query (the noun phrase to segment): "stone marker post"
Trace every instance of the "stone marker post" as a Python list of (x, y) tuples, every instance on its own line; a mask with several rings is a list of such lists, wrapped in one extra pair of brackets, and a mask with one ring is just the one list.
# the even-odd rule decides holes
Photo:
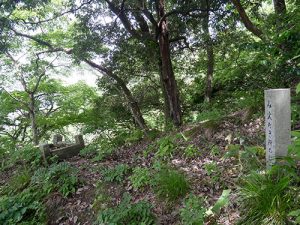
[(75, 143), (83, 147), (85, 146), (84, 140), (82, 135), (76, 135), (75, 138)]
[(56, 145), (61, 142), (62, 142), (63, 138), (62, 135), (58, 134), (55, 134), (53, 137), (53, 144)]
[(48, 157), (52, 156), (51, 155), (50, 150), (50, 145), (48, 144), (43, 143), (45, 144), (40, 144), (40, 146), (39, 146), (42, 153), (42, 156), (45, 164), (48, 165)]
[(291, 117), (290, 94), (290, 89), (270, 89), (264, 91), (265, 99), (265, 120), (266, 142), (266, 156), (267, 168), (270, 168), (275, 162), (277, 158), (283, 157), (287, 155), (287, 150), (288, 146), (291, 142)]

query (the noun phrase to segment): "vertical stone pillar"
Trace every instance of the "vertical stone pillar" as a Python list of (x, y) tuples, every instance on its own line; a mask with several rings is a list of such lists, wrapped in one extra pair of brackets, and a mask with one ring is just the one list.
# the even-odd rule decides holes
[(62, 142), (63, 138), (60, 134), (55, 134), (53, 137), (53, 144), (56, 145), (60, 142)]
[(75, 143), (78, 144), (83, 147), (85, 146), (83, 136), (81, 135), (76, 135), (75, 138)]
[(42, 156), (44, 161), (47, 166), (48, 163), (48, 159), (51, 155), (50, 149), (50, 145), (48, 144), (42, 144), (39, 146), (42, 153)]
[(287, 155), (288, 144), (289, 146), (291, 142), (291, 117), (290, 94), (290, 89), (271, 89), (264, 91), (265, 99), (265, 120), (266, 142), (266, 156), (267, 168), (269, 168), (275, 163), (277, 158), (281, 158)]

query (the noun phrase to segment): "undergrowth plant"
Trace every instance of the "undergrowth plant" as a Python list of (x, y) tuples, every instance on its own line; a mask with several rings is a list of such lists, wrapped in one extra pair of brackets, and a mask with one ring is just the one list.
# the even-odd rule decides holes
[(289, 224), (288, 215), (295, 207), (299, 207), (299, 189), (292, 185), (292, 177), (288, 174), (276, 171), (279, 173), (269, 172), (262, 174), (254, 172), (243, 179), (241, 187), (239, 189), (239, 202), (241, 214), (241, 218), (238, 224), (245, 224), (254, 225), (259, 224), (264, 225), (275, 224), (273, 225), (285, 224)]
[(31, 173), (28, 169), (24, 168), (25, 169), (20, 169), (20, 172), (18, 172), (10, 179), (8, 184), (3, 191), (5, 193), (17, 193), (21, 191), (26, 188), (29, 184), (31, 180)]
[(137, 189), (142, 188), (145, 186), (150, 184), (151, 178), (151, 174), (148, 168), (135, 167), (132, 174), (129, 178), (133, 187), (133, 188)]
[(210, 155), (216, 157), (214, 156), (220, 155), (220, 149), (217, 145), (213, 145), (211, 148), (210, 153)]
[(112, 168), (105, 168), (101, 171), (105, 181), (112, 182), (117, 182), (121, 183), (124, 178), (124, 177), (129, 170), (129, 166), (125, 164), (118, 164), (118, 165)]
[(169, 203), (173, 203), (178, 199), (181, 197), (185, 196), (189, 189), (189, 184), (183, 173), (182, 173), (177, 170), (170, 168), (163, 168), (155, 175), (154, 180), (154, 190), (157, 196), (162, 199), (166, 200)]
[(236, 159), (239, 165), (241, 172), (246, 173), (255, 170), (263, 169), (264, 165), (262, 163), (262, 158), (264, 158), (265, 154), (265, 149), (259, 146), (250, 146), (232, 145), (228, 145), (228, 150), (224, 156), (224, 158), (230, 158), (232, 157)]
[(144, 134), (144, 132), (142, 130), (138, 129), (135, 130), (128, 135), (129, 136), (125, 138), (125, 143), (127, 144), (131, 144), (139, 141), (143, 138)]
[(183, 153), (186, 158), (193, 158), (199, 156), (200, 154), (199, 150), (193, 145), (189, 145), (184, 149), (184, 153)]
[(189, 225), (203, 225), (204, 223), (204, 218), (206, 209), (205, 208), (205, 203), (203, 198), (191, 194), (188, 198), (185, 199), (183, 208), (181, 208), (180, 213), (182, 224)]
[(155, 218), (152, 212), (151, 211), (152, 207), (148, 202), (144, 201), (140, 201), (136, 203), (131, 203), (131, 197), (129, 194), (125, 193), (120, 204), (113, 208), (108, 208), (101, 211), (98, 215), (97, 220), (95, 224), (104, 224), (117, 225), (121, 224), (136, 225), (149, 225), (156, 224), (155, 222)]
[[(32, 146), (28, 146), (14, 155), (13, 162), (16, 163), (21, 162), (24, 166), (15, 168), (17, 169), (15, 174), (4, 187), (1, 191), (0, 200), (0, 224), (8, 225), (15, 224), (46, 224), (47, 217), (44, 202), (45, 198), (49, 195), (50, 192), (59, 191), (65, 197), (74, 192), (77, 185), (78, 184), (77, 171), (66, 163), (53, 164), (46, 168), (41, 167), (41, 155), (37, 148), (33, 148)], [(35, 171), (32, 177), (32, 171)]]
[(180, 215), (182, 223), (182, 224), (187, 225), (203, 225), (205, 221), (206, 220), (214, 217), (220, 214), (221, 209), (226, 206), (229, 202), (229, 198), (230, 190), (224, 190), (219, 198), (214, 205), (207, 208), (205, 205), (205, 199), (199, 196), (198, 196), (191, 194), (184, 200), (184, 204), (183, 208), (180, 209)]
[(103, 210), (109, 207), (111, 202), (111, 197), (109, 196), (107, 184), (104, 182), (100, 182), (100, 181), (96, 183), (95, 194), (95, 198), (93, 202), (92, 207), (95, 212), (100, 212), (98, 211)]
[(46, 215), (45, 208), (42, 201), (43, 196), (40, 191), (36, 188), (31, 187), (19, 193), (12, 196), (5, 195), (0, 197), (0, 224), (4, 225), (21, 224), (46, 224)]
[(208, 162), (210, 163), (205, 163), (204, 166), (203, 166), (206, 173), (210, 178), (212, 183), (212, 185), (213, 185), (220, 180), (221, 176), (221, 171), (216, 162)]
[(81, 150), (80, 151), (80, 155), (86, 157), (91, 157), (96, 156), (99, 150), (99, 146), (95, 143), (93, 144), (91, 144), (87, 146)]
[(96, 147), (92, 147), (91, 146), (91, 151), (94, 148), (97, 150), (95, 155), (92, 161), (100, 161), (110, 156), (115, 152), (116, 148), (116, 144), (112, 141), (111, 142), (108, 138), (104, 138), (99, 141), (95, 141), (97, 142), (92, 145)]
[(269, 170), (263, 173), (253, 172), (243, 178), (239, 191), (239, 201), (241, 214), (241, 218), (238, 224), (260, 224), (264, 225), (271, 224), (299, 224), (300, 220), (299, 215), (300, 190), (299, 185), (300, 184), (299, 171), (297, 164), (300, 158), (300, 131), (295, 131), (291, 133), (294, 137), (294, 141), (289, 147), (288, 155), (284, 158), (278, 159), (279, 163), (275, 165)]
[(74, 193), (78, 184), (79, 181), (77, 175), (77, 170), (66, 163), (61, 163), (57, 164), (53, 164), (48, 168), (39, 168), (34, 174), (32, 178), (32, 184), (37, 185), (47, 193), (49, 193), (53, 191), (58, 191), (65, 197), (72, 193)]
[(8, 146), (7, 145), (8, 149), (5, 149), (6, 154), (4, 156), (8, 154), (9, 151), (9, 155), (2, 164), (4, 166), (0, 169), (4, 169), (8, 167), (16, 166), (21, 165), (25, 166), (29, 169), (35, 169), (42, 165), (43, 163), (42, 156), (40, 150), (36, 147), (30, 144), (22, 145), (24, 146), (19, 146), (17, 147), (12, 144), (12, 145)]
[(160, 139), (157, 144), (159, 145), (157, 152), (155, 154), (156, 157), (163, 159), (167, 159), (172, 157), (176, 150), (176, 146), (173, 141), (171, 137), (167, 136)]

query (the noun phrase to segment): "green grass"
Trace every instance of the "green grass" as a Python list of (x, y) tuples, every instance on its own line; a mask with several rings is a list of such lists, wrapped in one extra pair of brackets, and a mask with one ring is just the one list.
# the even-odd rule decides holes
[(157, 173), (154, 178), (154, 189), (157, 196), (162, 199), (166, 200), (170, 203), (174, 202), (181, 197), (185, 196), (189, 189), (189, 184), (187, 180), (184, 175), (180, 172), (174, 169), (166, 168), (164, 168)]
[(297, 193), (293, 191), (292, 186), (292, 179), (288, 176), (276, 175), (268, 173), (264, 174), (253, 173), (246, 177), (245, 177), (239, 190), (239, 203), (240, 207), (241, 217), (239, 224), (244, 224), (255, 225), (259, 224), (264, 225), (276, 225), (287, 224), (288, 214), (294, 206), (296, 206)]

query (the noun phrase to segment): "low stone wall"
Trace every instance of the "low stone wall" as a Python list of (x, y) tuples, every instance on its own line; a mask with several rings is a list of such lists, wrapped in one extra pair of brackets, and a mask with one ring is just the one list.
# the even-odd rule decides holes
[(84, 142), (83, 137), (82, 135), (76, 135), (75, 138), (75, 144), (67, 144), (62, 142), (62, 136), (60, 135), (54, 135), (52, 144), (41, 144), (40, 147), (45, 162), (48, 162), (49, 157), (57, 156), (59, 160), (62, 160), (70, 158), (79, 154), (80, 150), (84, 148), (85, 146)]

